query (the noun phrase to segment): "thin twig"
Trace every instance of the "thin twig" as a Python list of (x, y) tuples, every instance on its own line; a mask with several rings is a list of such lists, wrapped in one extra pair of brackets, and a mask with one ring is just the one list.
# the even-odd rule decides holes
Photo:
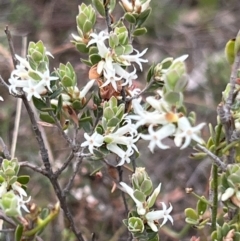
[(6, 26), (4, 32), (5, 30), (5, 33), (7, 37), (10, 50), (10, 51), (12, 58), (15, 69), (18, 62), (15, 55), (15, 52), (13, 43), (11, 33), (8, 28), (8, 26)]
[[(73, 141), (64, 131), (62, 127), (60, 122), (56, 116), (53, 111), (49, 111), (50, 116), (54, 119), (56, 125), (61, 134), (66, 141), (73, 151), (76, 151), (76, 147), (73, 143)], [(48, 107), (51, 107), (50, 100), (49, 98), (46, 98), (46, 103)]]
[(108, 27), (108, 32), (109, 34), (112, 30), (111, 23), (111, 18), (109, 12), (109, 5), (108, 7), (109, 3), (109, 0), (104, 0), (105, 13), (106, 19), (107, 29)]
[(214, 162), (222, 171), (226, 171), (227, 166), (219, 157), (215, 155), (210, 151), (206, 148), (202, 146), (199, 144), (197, 144), (197, 148), (206, 153)]
[(4, 80), (0, 74), (0, 84), (4, 86), (7, 90), (9, 90), (9, 86), (8, 85)]
[[(122, 191), (121, 193), (125, 209), (126, 215), (128, 215), (128, 211), (129, 212), (126, 199), (125, 192)], [(121, 166), (118, 166), (117, 168), (119, 176), (119, 182), (123, 181), (122, 180), (122, 176), (123, 172), (121, 168)]]
[[(232, 135), (235, 129), (234, 122), (231, 111), (231, 108), (233, 104), (234, 100), (234, 91), (235, 89), (237, 76), (239, 67), (240, 67), (240, 53), (239, 51), (237, 55), (236, 55), (234, 64), (232, 70), (229, 83), (230, 85), (230, 90), (227, 98), (225, 103), (223, 104), (224, 103), (219, 104), (217, 111), (220, 118), (220, 120), (224, 128), (225, 132), (226, 140), (227, 144), (230, 144)], [(229, 164), (234, 163), (235, 152), (235, 148), (231, 148), (227, 157), (227, 161)]]
[(2, 149), (3, 154), (6, 159), (11, 160), (11, 156), (7, 147), (4, 142), (2, 138), (0, 136), (0, 146)]
[[(42, 125), (38, 125), (39, 127), (39, 129), (42, 135), (43, 141), (45, 145), (47, 150), (48, 150), (49, 161), (51, 164), (52, 166), (55, 162), (54, 161), (54, 156), (49, 142), (46, 134), (45, 130)], [(35, 117), (38, 122), (39, 118), (37, 118), (38, 114), (38, 113), (35, 107), (34, 106), (32, 101), (31, 100), (30, 105), (33, 111)]]
[(14, 227), (16, 227), (16, 225), (11, 218), (7, 217), (3, 211), (1, 209), (0, 211), (0, 219), (8, 223)]
[(61, 176), (61, 174), (66, 168), (70, 163), (74, 157), (74, 153), (72, 151), (69, 156), (65, 162), (63, 164), (54, 174), (57, 178), (60, 174)]
[(27, 162), (19, 162), (19, 165), (22, 167), (27, 167), (31, 169), (36, 172), (40, 173), (45, 176), (47, 176), (47, 174), (46, 170), (34, 165), (35, 164), (32, 164), (26, 161)]
[[(21, 115), (22, 107), (22, 99), (20, 98), (17, 99), (16, 113), (14, 125), (14, 129), (13, 133), (11, 149), (11, 156), (14, 157), (15, 155), (17, 141), (19, 129)], [(27, 49), (27, 38), (25, 35), (22, 40), (22, 48), (21, 55), (24, 56), (26, 55)]]
[(22, 105), (22, 99), (18, 98), (17, 100), (16, 113), (14, 125), (13, 135), (12, 139), (11, 152), (11, 156), (14, 157), (15, 155), (17, 141), (19, 129), (21, 115)]
[(2, 229), (1, 228), (0, 233), (5, 233), (14, 232), (16, 230), (14, 229)]
[(69, 180), (69, 181), (63, 191), (64, 194), (68, 193), (72, 187), (74, 180), (78, 172), (82, 162), (83, 158), (82, 156), (81, 159), (80, 157), (78, 161), (77, 159), (77, 162), (74, 172)]

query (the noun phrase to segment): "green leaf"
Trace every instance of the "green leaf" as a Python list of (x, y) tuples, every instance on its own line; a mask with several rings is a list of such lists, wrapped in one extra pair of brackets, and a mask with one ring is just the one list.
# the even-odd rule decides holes
[(82, 58), (80, 59), (82, 63), (86, 64), (86, 65), (91, 67), (92, 65), (92, 64), (89, 60), (83, 59)]
[[(198, 215), (203, 215), (207, 209), (208, 206), (207, 203), (201, 200), (200, 199), (197, 203), (197, 211)], [(206, 199), (205, 198), (204, 195), (202, 198)]]
[(181, 92), (177, 92), (171, 91), (172, 92), (168, 92), (165, 96), (164, 94), (164, 99), (169, 103), (175, 105), (182, 105), (183, 98), (181, 94)]
[(36, 108), (41, 111), (43, 107), (44, 108), (47, 108), (48, 107), (46, 103), (41, 99), (37, 98), (34, 96), (32, 96), (33, 103)]
[(131, 44), (128, 44), (124, 46), (125, 50), (124, 48), (124, 54), (127, 55), (133, 52), (133, 48)]
[(55, 124), (55, 122), (53, 118), (53, 116), (52, 118), (49, 114), (45, 113), (40, 113), (40, 114), (39, 118), (43, 121), (48, 123)]
[(40, 218), (44, 220), (46, 217), (47, 219), (47, 217), (49, 214), (49, 209), (47, 208), (43, 208), (40, 214)]
[(104, 17), (105, 17), (105, 9), (102, 1), (98, 0), (94, 0), (92, 1), (99, 14)]
[(133, 194), (136, 199), (141, 202), (145, 202), (146, 200), (146, 196), (144, 195), (145, 194), (138, 190), (135, 190)]
[(96, 54), (98, 54), (98, 48), (96, 46), (92, 46), (90, 47), (89, 48), (89, 55)]
[(63, 89), (61, 87), (56, 90), (50, 95), (49, 96), (50, 99), (55, 99), (56, 98), (62, 93)]
[(150, 81), (153, 76), (154, 72), (154, 69), (156, 65), (154, 63), (149, 69), (147, 75), (147, 83)]
[(98, 54), (93, 54), (89, 56), (89, 59), (92, 64), (93, 65), (94, 65), (100, 62), (101, 60), (101, 56)]
[(17, 181), (22, 184), (25, 185), (29, 182), (30, 178), (30, 176), (26, 175), (20, 175), (22, 176), (18, 176)]
[(82, 103), (78, 100), (75, 100), (72, 104), (73, 109), (76, 110), (81, 110), (83, 106), (82, 107)]
[(84, 24), (83, 29), (82, 29), (84, 34), (88, 33), (88, 31), (89, 33), (92, 28), (93, 27), (91, 22), (88, 20), (86, 20)]
[(148, 18), (151, 12), (151, 8), (149, 8), (147, 9), (141, 13), (140, 14), (138, 17), (137, 23), (137, 27), (140, 27)]
[(111, 13), (114, 9), (116, 5), (116, 0), (110, 0), (108, 7), (109, 5), (109, 12)]
[(15, 231), (15, 241), (21, 241), (22, 236), (23, 232), (24, 229), (22, 225), (18, 225)]
[(147, 33), (147, 29), (144, 27), (142, 28), (138, 28), (133, 32), (133, 36), (139, 36)]
[(93, 124), (92, 122), (92, 118), (91, 116), (86, 114), (85, 112), (81, 117), (79, 121), (79, 128), (83, 128), (88, 134), (90, 132)]
[(188, 208), (186, 209), (185, 210), (185, 215), (186, 217), (191, 219), (194, 220), (198, 220), (198, 216), (197, 212), (193, 209), (192, 208)]
[(119, 55), (117, 56), (123, 55), (123, 54), (125, 50), (124, 46), (120, 45), (121, 46), (118, 46), (114, 49), (116, 54)]
[(153, 189), (152, 182), (152, 181), (147, 179), (143, 181), (140, 188), (141, 188), (141, 191), (147, 196), (149, 196), (151, 193)]
[(227, 60), (230, 65), (232, 65), (234, 63), (235, 57), (235, 52), (237, 49), (237, 47), (235, 51), (235, 45), (236, 39), (234, 38), (235, 39), (230, 39), (227, 43), (225, 47), (225, 55)]
[(31, 55), (31, 56), (35, 62), (38, 62), (42, 60), (43, 59), (43, 55), (38, 51), (34, 50)]
[(115, 118), (110, 119), (107, 124), (108, 127), (115, 127), (119, 124), (120, 120), (119, 119), (114, 117)]
[(82, 43), (77, 43), (75, 44), (78, 51), (84, 53), (88, 53), (89, 49), (86, 44)]
[(124, 17), (126, 21), (128, 21), (130, 23), (135, 24), (136, 23), (136, 19), (132, 14), (127, 12), (128, 13), (125, 13)]
[(197, 225), (198, 223), (198, 221), (187, 217), (186, 220), (185, 218), (186, 223), (193, 225)]
[(62, 103), (63, 105), (62, 95), (59, 95), (58, 100), (57, 108), (56, 109), (56, 113), (60, 113), (62, 110)]
[(28, 74), (32, 79), (36, 80), (36, 82), (40, 81), (41, 79), (41, 77), (39, 76), (37, 72), (29, 71), (28, 70)]
[(73, 86), (73, 82), (71, 78), (67, 76), (65, 76), (61, 79), (61, 83), (62, 83), (64, 87), (72, 87)]
[(114, 113), (110, 107), (108, 107), (104, 109), (104, 113), (103, 114), (106, 119), (109, 120), (112, 118), (113, 118), (114, 114)]

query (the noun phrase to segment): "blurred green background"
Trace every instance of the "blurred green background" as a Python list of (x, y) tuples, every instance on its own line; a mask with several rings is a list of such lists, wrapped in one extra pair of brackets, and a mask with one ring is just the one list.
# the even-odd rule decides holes
[[(189, 83), (186, 93), (186, 104), (189, 109), (198, 112), (198, 122), (216, 122), (216, 106), (221, 100), (221, 93), (229, 80), (231, 68), (226, 61), (224, 55), (224, 48), (227, 41), (235, 37), (240, 27), (240, 0), (151, 0), (151, 6), (153, 11), (146, 24), (149, 33), (145, 36), (137, 38), (134, 43), (137, 49), (149, 48), (146, 56), (150, 61), (145, 66), (145, 72), (139, 77), (139, 86), (143, 85), (146, 72), (151, 63), (156, 63), (169, 56), (177, 57), (183, 54), (189, 54), (187, 65), (189, 76)], [(7, 81), (13, 68), (4, 29), (7, 24), (12, 32), (16, 53), (22, 55), (24, 37), (29, 41), (37, 41), (41, 39), (47, 48), (55, 57), (51, 62), (52, 69), (62, 63), (71, 62), (77, 72), (79, 88), (85, 85), (88, 79), (88, 67), (80, 62), (81, 55), (70, 42), (72, 33), (76, 32), (75, 18), (78, 13), (78, 5), (83, 2), (87, 4), (91, 1), (70, 0), (0, 0), (0, 75)], [(143, 162), (156, 186), (162, 181), (162, 189), (159, 200), (173, 205), (174, 226), (169, 225), (161, 230), (161, 241), (167, 241), (174, 240), (189, 241), (192, 235), (200, 236), (202, 240), (208, 240), (208, 233), (189, 228), (181, 238), (175, 238), (168, 228), (178, 233), (185, 227), (184, 207), (195, 207), (195, 199), (185, 194), (185, 187), (193, 187), (198, 194), (207, 194), (208, 190), (207, 182), (209, 177), (210, 163), (208, 159), (201, 161), (191, 161), (188, 157), (192, 149), (181, 151), (175, 147), (172, 152), (157, 150), (153, 156), (142, 142), (140, 144), (142, 154), (136, 163), (139, 167)], [(121, 221), (125, 216), (123, 203), (119, 191), (110, 194), (112, 183), (107, 177), (108, 170), (103, 169), (103, 178), (89, 176), (92, 170), (90, 165), (85, 161), (76, 179), (69, 200), (70, 205), (79, 229), (89, 241), (92, 232), (96, 233), (96, 240), (127, 240), (127, 232)], [(16, 154), (20, 161), (29, 161), (41, 165), (37, 145), (25, 110), (23, 107)], [(0, 135), (4, 140), (7, 146), (11, 147), (11, 142), (15, 117), (16, 99), (12, 98), (0, 85), (0, 93), (6, 101), (0, 103)], [(35, 173), (29, 185), (32, 201), (41, 206), (52, 204), (56, 201), (54, 193), (46, 179)], [(69, 152), (67, 145), (61, 138), (57, 130), (53, 128), (44, 128), (49, 144), (55, 170), (65, 160)], [(64, 218), (60, 215), (59, 219), (46, 230), (43, 236), (43, 240), (74, 240), (68, 230)], [(74, 163), (62, 176), (61, 183), (66, 184), (74, 167)], [(113, 15), (116, 20), (123, 12), (118, 3)], [(104, 19), (99, 16), (97, 30), (106, 28)], [(202, 135), (207, 138), (208, 134), (207, 127)], [(29, 170), (23, 168), (22, 172), (32, 174)], [(129, 173), (125, 171), (125, 179), (127, 182)], [(79, 141), (83, 140), (80, 134)]]

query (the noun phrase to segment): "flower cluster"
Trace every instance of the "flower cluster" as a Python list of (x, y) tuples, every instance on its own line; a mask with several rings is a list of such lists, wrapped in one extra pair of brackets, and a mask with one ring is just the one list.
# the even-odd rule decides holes
[(11, 76), (9, 79), (10, 86), (9, 87), (9, 92), (12, 94), (19, 94), (22, 90), (26, 94), (29, 101), (32, 99), (32, 96), (41, 99), (41, 95), (45, 95), (48, 91), (52, 92), (51, 85), (51, 81), (54, 81), (58, 79), (58, 77), (50, 75), (48, 60), (48, 55), (53, 56), (47, 51), (40, 40), (37, 44), (31, 42), (29, 45), (29, 49), (28, 58), (22, 58), (16, 54), (15, 56), (19, 63), (17, 64), (16, 69), (12, 71)]
[[(135, 115), (129, 115), (128, 118), (136, 121), (136, 128), (144, 125), (148, 125), (148, 134), (142, 134), (140, 135), (142, 139), (151, 141), (148, 146), (152, 153), (154, 150), (155, 146), (157, 146), (161, 149), (166, 149), (170, 147), (162, 143), (162, 140), (167, 137), (174, 136), (174, 141), (176, 145), (182, 149), (186, 148), (190, 144), (192, 139), (198, 143), (203, 144), (204, 142), (198, 135), (205, 123), (201, 123), (195, 127), (192, 127), (188, 118), (178, 113), (172, 111), (168, 103), (162, 98), (158, 100), (151, 96), (146, 98), (147, 103), (150, 105), (153, 110), (152, 112), (144, 110), (138, 100), (133, 100), (132, 102)], [(154, 130), (154, 126), (158, 128), (157, 130)]]
[[(173, 225), (173, 219), (170, 214), (172, 210), (172, 206), (167, 207), (165, 203), (161, 202), (163, 209), (161, 210), (151, 210), (157, 199), (158, 195), (160, 192), (161, 184), (159, 184), (157, 188), (153, 191), (152, 183), (149, 177), (144, 168), (138, 167), (135, 172), (132, 176), (132, 183), (133, 189), (124, 182), (119, 182), (125, 192), (130, 196), (135, 203), (137, 212), (133, 212), (131, 216), (128, 220), (124, 222), (128, 227), (130, 231), (137, 233), (142, 233), (146, 229), (143, 224), (147, 223), (147, 224), (153, 232), (157, 232), (159, 226), (158, 219), (164, 219), (160, 226), (161, 227), (169, 220)], [(135, 224), (137, 220), (137, 225)]]
[[(98, 51), (98, 53), (102, 60), (98, 62), (96, 68), (97, 76), (101, 77), (103, 74), (103, 84), (99, 87), (101, 88), (111, 84), (115, 91), (119, 90), (118, 89), (118, 83), (121, 82), (120, 86), (132, 86), (133, 80), (137, 79), (136, 70), (133, 66), (133, 71), (129, 73), (124, 67), (130, 66), (132, 62), (137, 63), (142, 71), (142, 62), (146, 63), (148, 60), (140, 58), (145, 54), (147, 49), (143, 50), (140, 54), (138, 50), (134, 49), (136, 53), (131, 55), (133, 51), (131, 45), (128, 45), (129, 49), (117, 52), (116, 48), (121, 41), (126, 42), (127, 35), (126, 37), (127, 32), (125, 28), (120, 29), (116, 28), (115, 32), (110, 34), (106, 33), (102, 31), (98, 34), (94, 33), (90, 34), (91, 39), (88, 43), (88, 47), (94, 44), (96, 44)], [(113, 47), (106, 47), (105, 40), (109, 39), (109, 45)]]
[(139, 137), (138, 133), (135, 127), (130, 119), (126, 119), (124, 113), (124, 105), (117, 106), (117, 100), (114, 96), (108, 101), (110, 102), (105, 102), (103, 116), (102, 125), (99, 125), (96, 131), (90, 136), (86, 133), (84, 135), (86, 141), (81, 144), (82, 147), (88, 147), (90, 153), (94, 154), (94, 149), (103, 146), (109, 151), (117, 155), (120, 159), (118, 166), (124, 164), (125, 162), (130, 163), (131, 159), (129, 158), (133, 155), (134, 151), (138, 153), (138, 147), (134, 144), (138, 141)]
[(31, 197), (27, 198), (27, 194), (24, 188), (23, 188), (26, 183), (28, 182), (29, 178), (28, 176), (17, 176), (18, 174), (19, 169), (19, 165), (16, 159), (8, 160), (4, 159), (1, 167), (0, 174), (0, 179), (1, 183), (0, 190), (0, 207), (6, 214), (6, 215), (14, 217), (21, 216), (22, 216), (22, 212), (21, 210), (22, 208), (25, 212), (29, 212), (28, 208), (27, 208), (26, 204), (30, 201)]

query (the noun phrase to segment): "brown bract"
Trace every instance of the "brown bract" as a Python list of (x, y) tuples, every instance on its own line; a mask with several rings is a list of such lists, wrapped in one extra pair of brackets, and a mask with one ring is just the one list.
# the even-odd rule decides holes
[(103, 82), (101, 78), (95, 80), (97, 81), (100, 91), (100, 95), (103, 100), (109, 100), (112, 96), (116, 97), (121, 96), (120, 92), (121, 92), (122, 87), (120, 83), (117, 82), (117, 90), (116, 92), (114, 88), (113, 88), (111, 84), (107, 85), (108, 86), (101, 87), (103, 84)]

